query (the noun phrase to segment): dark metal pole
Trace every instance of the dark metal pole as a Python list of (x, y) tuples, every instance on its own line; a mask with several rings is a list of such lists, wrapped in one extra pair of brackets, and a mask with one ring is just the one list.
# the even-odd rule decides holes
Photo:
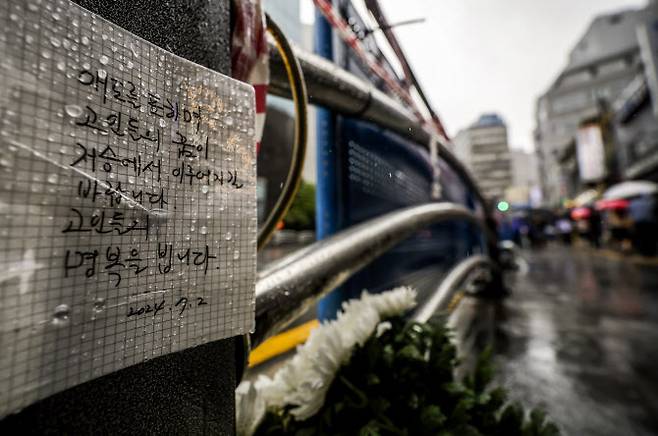
[[(90, 381), (52, 396), (0, 421), (0, 434), (219, 434), (234, 434), (235, 420), (234, 390), (236, 385), (236, 366), (242, 368), (243, 352), (242, 338), (229, 338), (151, 360)], [(175, 0), (161, 1), (139, 0), (77, 0), (78, 4), (153, 43), (182, 57), (225, 74), (230, 74), (230, 0)]]

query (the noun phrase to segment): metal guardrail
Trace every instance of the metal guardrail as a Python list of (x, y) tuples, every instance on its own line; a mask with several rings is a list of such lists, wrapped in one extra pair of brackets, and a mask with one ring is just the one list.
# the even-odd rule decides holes
[(479, 269), (492, 266), (492, 262), (488, 257), (480, 255), (474, 255), (465, 259), (452, 268), (443, 280), (427, 302), (417, 308), (412, 315), (411, 319), (414, 321), (424, 323), (430, 320), (434, 314), (444, 311), (448, 308), (457, 290), (472, 273)]
[[(323, 58), (293, 47), (304, 74), (308, 92), (309, 103), (326, 107), (344, 115), (351, 116), (370, 121), (395, 132), (429, 149), (431, 134), (421, 126), (411, 113), (399, 103), (364, 80)], [(470, 173), (462, 163), (448, 150), (446, 142), (441, 138), (437, 138), (438, 152), (439, 156), (446, 161), (476, 195), (485, 208), (485, 214), (490, 213), (486, 201)], [(290, 98), (291, 93), (283, 62), (276, 50), (270, 49), (271, 73), (269, 91), (278, 96)]]
[(256, 346), (267, 338), (279, 332), (306, 311), (318, 300), (393, 246), (407, 238), (415, 232), (432, 224), (450, 220), (465, 220), (480, 226), (487, 233), (486, 227), (470, 210), (452, 203), (432, 203), (398, 210), (359, 224), (316, 243), (277, 262), (259, 274), (259, 279), (256, 285), (256, 331), (251, 335), (252, 346)]

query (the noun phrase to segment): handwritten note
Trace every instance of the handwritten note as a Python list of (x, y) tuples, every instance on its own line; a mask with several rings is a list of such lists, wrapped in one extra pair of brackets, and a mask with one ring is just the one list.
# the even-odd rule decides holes
[(0, 417), (16, 411), (35, 401), (91, 379), (147, 360), (211, 341), (246, 333), (253, 328), (256, 228), (254, 97), (251, 87), (166, 52), (66, 0), (6, 0), (0, 3), (0, 350)]

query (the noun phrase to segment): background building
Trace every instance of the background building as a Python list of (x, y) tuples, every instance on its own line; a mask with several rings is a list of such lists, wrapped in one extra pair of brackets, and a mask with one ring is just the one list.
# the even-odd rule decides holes
[(616, 152), (619, 174), (622, 179), (644, 179), (658, 182), (658, 25), (658, 15), (654, 15), (652, 20), (641, 26), (638, 30), (641, 57), (644, 65), (644, 71), (638, 74), (635, 78), (622, 92), (613, 105), (614, 115), (613, 119), (616, 145)]
[[(656, 5), (652, 4), (645, 9), (624, 11), (600, 16), (594, 19), (585, 33), (570, 53), (567, 65), (549, 88), (537, 101), (535, 139), (539, 162), (541, 180), (546, 202), (550, 205), (556, 205), (564, 198), (576, 195), (578, 190), (582, 188), (579, 175), (576, 149), (577, 145), (576, 136), (578, 128), (584, 121), (599, 118), (608, 111), (624, 89), (643, 71), (643, 65), (638, 38), (638, 31), (655, 13)], [(600, 172), (606, 179), (614, 168), (605, 168)], [(593, 184), (598, 180), (587, 180)]]
[(504, 199), (513, 205), (524, 206), (531, 206), (535, 207), (540, 205), (542, 200), (538, 168), (537, 157), (534, 152), (527, 152), (523, 150), (510, 150), (512, 178), (511, 186), (507, 188)]
[(491, 114), (484, 114), (471, 126), (460, 131), (454, 139), (454, 150), (456, 154), (469, 169), (486, 197), (493, 201), (503, 199), (505, 195), (505, 191), (512, 183), (511, 159), (508, 144), (507, 126), (497, 114)]

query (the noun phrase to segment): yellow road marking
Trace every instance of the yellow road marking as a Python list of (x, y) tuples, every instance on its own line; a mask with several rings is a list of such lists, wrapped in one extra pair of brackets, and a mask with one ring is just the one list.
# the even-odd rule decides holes
[(286, 331), (268, 339), (250, 352), (249, 359), (249, 367), (253, 367), (288, 351), (305, 342), (309, 336), (312, 329), (316, 328), (320, 323), (315, 319)]

